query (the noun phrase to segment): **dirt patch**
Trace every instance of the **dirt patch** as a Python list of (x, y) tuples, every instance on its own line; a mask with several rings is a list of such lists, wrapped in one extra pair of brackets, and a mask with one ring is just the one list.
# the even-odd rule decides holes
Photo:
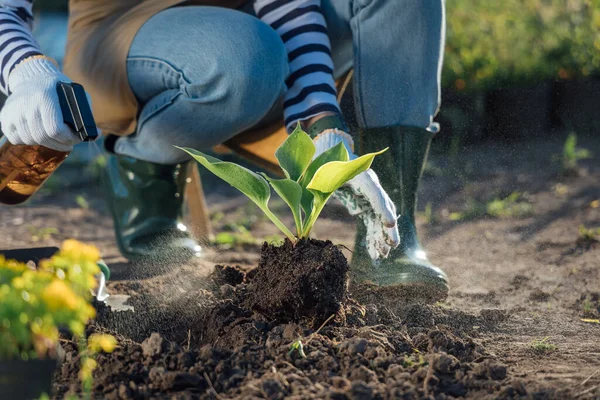
[[(113, 274), (109, 287), (112, 293), (127, 294), (141, 318), (107, 317), (106, 324), (121, 333), (119, 351), (113, 355), (101, 357), (95, 390), (96, 398), (115, 396), (161, 398), (216, 398), (202, 372), (202, 362), (213, 368), (223, 362), (216, 372), (206, 372), (220, 398), (266, 397), (271, 387), (284, 386), (283, 393), (304, 393), (299, 398), (327, 398), (329, 389), (331, 398), (362, 398), (395, 398), (408, 391), (392, 392), (393, 387), (422, 385), (425, 378), (414, 376), (412, 368), (428, 371), (430, 357), (446, 354), (460, 360), (459, 372), (467, 374), (483, 363), (506, 366), (506, 378), (494, 382), (504, 389), (489, 392), (467, 385), (467, 398), (508, 398), (509, 380), (518, 394), (520, 382), (527, 390), (526, 398), (600, 399), (600, 354), (598, 346), (600, 312), (593, 296), (600, 286), (599, 246), (581, 246), (579, 226), (600, 227), (600, 156), (579, 162), (590, 173), (576, 177), (562, 177), (554, 158), (562, 154), (565, 135), (540, 132), (519, 143), (498, 142), (467, 147), (459, 146), (455, 157), (436, 148), (437, 135), (421, 186), (417, 230), (430, 259), (449, 275), (450, 291), (447, 301), (430, 305), (408, 305), (391, 295), (372, 294), (344, 306), (345, 322), (335, 318), (308, 342), (315, 329), (307, 325), (273, 323), (254, 312), (243, 311), (234, 301), (241, 275), (232, 269), (233, 277), (213, 284), (206, 278), (216, 265), (240, 266), (244, 273), (260, 263), (260, 244), (213, 248), (204, 242), (207, 253), (205, 261), (167, 266), (165, 274), (156, 278), (146, 265), (134, 266), (119, 256), (110, 219), (98, 183), (82, 172), (85, 166), (64, 164), (37, 196), (23, 206), (0, 207), (0, 247), (4, 249), (59, 245), (63, 239), (74, 238), (97, 245)], [(259, 216), (253, 205), (227, 185), (202, 174), (215, 233), (242, 224), (255, 238), (266, 239), (279, 231)], [(314, 228), (314, 236), (349, 248), (343, 253), (349, 258), (354, 244), (355, 222), (340, 205), (330, 204)], [(531, 206), (533, 214), (523, 217), (452, 219), (456, 212), (467, 212), (472, 201), (483, 204), (519, 191)], [(376, 359), (342, 355), (338, 348), (350, 342), (362, 349), (362, 340), (382, 346), (395, 363), (409, 359), (397, 375), (372, 366)], [(199, 382), (195, 387), (161, 391), (158, 377), (151, 381), (149, 372), (154, 366)], [(67, 362), (58, 378), (56, 398), (78, 384), (76, 354), (67, 348)], [(160, 356), (144, 357), (140, 344), (155, 331), (179, 349), (163, 350)], [(217, 305), (230, 322), (209, 338), (203, 325), (211, 323), (206, 312)], [(428, 352), (429, 332), (439, 332), (451, 338), (445, 350)], [(580, 134), (580, 146), (600, 155), (600, 136)], [(532, 350), (533, 343), (545, 340), (557, 349), (540, 355)], [(301, 337), (306, 360), (294, 353), (288, 359), (289, 346)], [(443, 382), (430, 379), (430, 397), (453, 397), (439, 392)], [(374, 371), (378, 382), (368, 381), (372, 374), (353, 372), (355, 363)], [(330, 373), (313, 365), (337, 361), (339, 365)], [(177, 356), (187, 362), (189, 352), (194, 364), (178, 371)], [(90, 208), (82, 208), (76, 200), (79, 195), (87, 200)], [(206, 347), (214, 354), (214, 362), (200, 352)], [(281, 343), (281, 351), (266, 350), (271, 343)], [(367, 294), (349, 288), (351, 297)], [(273, 199), (273, 209), (287, 207)], [(423, 391), (403, 397), (426, 397)], [(316, 348), (327, 355), (310, 356)], [(283, 222), (292, 226), (292, 218), (284, 217)]]
[[(345, 338), (331, 329), (324, 335), (317, 335), (304, 348), (304, 357), (290, 351), (289, 325), (280, 325), (268, 331), (262, 341), (232, 349), (207, 346), (189, 351), (166, 341), (159, 334), (154, 334), (140, 345), (132, 344), (121, 347), (112, 354), (100, 356), (99, 361), (103, 367), (96, 377), (94, 392), (106, 399), (178, 398), (191, 399), (214, 398), (217, 392), (221, 398), (257, 398), (282, 399), (291, 396), (299, 398), (347, 399), (419, 398), (430, 396), (437, 398), (451, 398), (467, 396), (473, 398), (493, 397), (502, 398), (543, 395), (539, 398), (559, 397), (558, 393), (529, 391), (520, 380), (508, 376), (506, 367), (489, 359), (472, 363), (473, 354), (458, 352), (456, 356), (443, 351), (451, 351), (460, 340), (449, 334), (434, 329), (421, 335), (418, 350), (406, 352), (413, 344), (404, 333), (392, 333), (382, 328), (368, 332), (358, 329), (344, 330)], [(58, 385), (60, 396), (76, 389), (67, 385), (68, 381)], [(73, 372), (70, 363), (65, 363), (59, 375), (67, 377)], [(385, 342), (375, 335), (387, 337)]]
[[(195, 399), (224, 398), (256, 398), (281, 399), (291, 396), (299, 398), (351, 399), (418, 398), (509, 398), (518, 397), (541, 398), (564, 398), (569, 391), (539, 388), (509, 374), (505, 365), (496, 361), (477, 338), (483, 330), (493, 330), (509, 317), (503, 309), (485, 309), (477, 316), (449, 308), (423, 304), (392, 304), (392, 299), (385, 299), (385, 291), (370, 287), (355, 288), (362, 296), (364, 303), (346, 297), (344, 276), (342, 272), (342, 293), (346, 302), (336, 301), (336, 308), (326, 312), (337, 312), (337, 318), (329, 318), (316, 331), (310, 324), (277, 320), (272, 315), (294, 318), (272, 306), (273, 314), (258, 311), (254, 304), (259, 294), (250, 295), (265, 274), (260, 268), (272, 271), (262, 263), (257, 269), (246, 274), (236, 268), (217, 266), (213, 275), (214, 291), (197, 292), (189, 297), (206, 296), (202, 304), (213, 304), (209, 307), (200, 307), (182, 298), (164, 306), (164, 312), (157, 315), (171, 315), (177, 303), (178, 317), (168, 321), (154, 318), (153, 333), (139, 344), (121, 335), (121, 346), (112, 354), (100, 355), (98, 361), (102, 367), (95, 375), (94, 394), (107, 399), (183, 398)], [(56, 378), (55, 386), (57, 399), (79, 391), (76, 379), (78, 360), (76, 344), (67, 342), (65, 360)], [(119, 333), (131, 331), (123, 325), (138, 325), (148, 314), (128, 313), (119, 326)], [(100, 310), (101, 319), (93, 329), (106, 329), (109, 311), (105, 308)], [(330, 243), (319, 242), (304, 244), (314, 248), (336, 249)], [(275, 253), (281, 259), (281, 253), (263, 245), (267, 260)], [(137, 294), (132, 297), (133, 304), (143, 307), (139, 302), (149, 296)], [(306, 314), (296, 314), (301, 321), (308, 322), (317, 315), (311, 312), (309, 320)], [(291, 310), (289, 303), (279, 300), (280, 308)], [(322, 260), (339, 259), (333, 250), (333, 255), (324, 256)], [(298, 300), (299, 292), (287, 291)], [(187, 340), (177, 333), (188, 332)], [(330, 282), (330, 276), (321, 273)], [(299, 289), (304, 285), (290, 286)]]
[(271, 319), (280, 322), (308, 320), (310, 324), (316, 327), (331, 316), (338, 313), (346, 297), (348, 264), (343, 254), (331, 241), (319, 241), (311, 239), (300, 241), (294, 244), (288, 240), (281, 246), (263, 245), (258, 266), (248, 277), (247, 289), (243, 295), (243, 303), (246, 308), (257, 311)]

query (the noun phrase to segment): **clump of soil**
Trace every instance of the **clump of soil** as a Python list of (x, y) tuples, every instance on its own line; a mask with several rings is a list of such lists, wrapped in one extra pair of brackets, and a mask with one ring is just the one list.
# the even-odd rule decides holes
[(248, 276), (247, 289), (244, 294), (243, 305), (247, 308), (258, 312), (277, 322), (284, 322), (306, 320), (318, 325), (340, 311), (342, 304), (346, 300), (348, 265), (346, 259), (339, 249), (329, 241), (321, 241), (310, 239), (292, 243), (287, 239), (283, 245), (278, 247), (265, 243), (262, 248), (259, 264), (255, 271)]
[[(216, 266), (211, 278), (214, 285), (214, 293), (200, 289), (159, 297), (152, 291), (146, 291), (131, 297), (128, 304), (133, 306), (135, 311), (113, 312), (103, 304), (96, 304), (97, 312), (96, 324), (140, 343), (153, 332), (162, 332), (169, 340), (179, 343), (186, 341), (213, 343), (223, 337), (230, 344), (235, 343), (238, 337), (231, 331), (240, 323), (258, 313), (269, 323), (302, 322), (314, 328), (341, 311), (347, 296), (347, 284), (348, 264), (340, 250), (329, 241), (320, 241), (309, 239), (294, 244), (289, 241), (278, 247), (264, 243), (258, 267), (247, 273), (231, 266)], [(190, 327), (191, 320), (199, 322)]]

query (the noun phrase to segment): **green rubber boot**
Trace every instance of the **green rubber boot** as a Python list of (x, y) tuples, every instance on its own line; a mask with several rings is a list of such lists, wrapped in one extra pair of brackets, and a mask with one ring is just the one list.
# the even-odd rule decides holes
[(142, 161), (129, 157), (110, 154), (108, 160), (103, 181), (107, 203), (113, 218), (118, 247), (123, 256), (131, 261), (156, 262), (182, 262), (201, 255), (201, 247), (189, 235), (182, 221), (184, 191), (186, 182), (185, 164), (163, 165)]
[(359, 222), (355, 248), (351, 264), (351, 269), (357, 282), (371, 281), (381, 286), (388, 287), (393, 290), (401, 290), (412, 300), (433, 302), (446, 299), (448, 291), (447, 275), (439, 268), (430, 263), (418, 240), (415, 225), (415, 215), (418, 186), (427, 157), (433, 133), (425, 129), (405, 127), (384, 128), (370, 129), (361, 133), (358, 147), (361, 154), (380, 150), (389, 146), (388, 151), (376, 157), (372, 165), (373, 169), (377, 174), (383, 187), (389, 195), (396, 206), (399, 215), (398, 224), (401, 242), (397, 248), (391, 251), (389, 257), (381, 261), (375, 266), (368, 255), (365, 245), (366, 230), (361, 222)]

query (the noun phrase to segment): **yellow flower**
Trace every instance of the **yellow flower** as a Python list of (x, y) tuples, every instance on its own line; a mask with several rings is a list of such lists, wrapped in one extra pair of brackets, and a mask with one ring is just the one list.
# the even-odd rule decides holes
[(14, 288), (19, 290), (24, 288), (25, 286), (25, 280), (20, 276), (16, 277), (12, 280), (12, 285)]
[(61, 309), (76, 310), (80, 299), (76, 295), (71, 288), (62, 281), (58, 280), (53, 280), (43, 291), (41, 297), (51, 311), (55, 311)]
[(92, 334), (88, 339), (88, 347), (93, 353), (97, 353), (101, 350), (107, 353), (111, 353), (115, 348), (117, 343), (116, 338), (111, 335), (105, 334)]
[(63, 242), (61, 246), (61, 254), (75, 258), (83, 258), (90, 261), (95, 262), (100, 259), (100, 252), (95, 246), (91, 245), (87, 245), (78, 241), (72, 239), (68, 239)]

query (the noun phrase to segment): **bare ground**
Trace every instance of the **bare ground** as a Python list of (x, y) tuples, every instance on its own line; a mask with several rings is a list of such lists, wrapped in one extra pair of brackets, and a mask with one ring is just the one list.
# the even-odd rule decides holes
[[(422, 185), (418, 223), (423, 242), (432, 260), (449, 274), (451, 289), (448, 301), (434, 306), (442, 310), (455, 310), (498, 320), (491, 330), (476, 325), (469, 327), (470, 335), (497, 361), (507, 366), (510, 375), (521, 378), (524, 383), (569, 390), (569, 396), (575, 398), (600, 398), (600, 324), (592, 322), (600, 317), (600, 243), (580, 238), (579, 226), (600, 227), (600, 156), (580, 162), (581, 170), (578, 176), (562, 176), (554, 157), (562, 152), (563, 137), (534, 138), (522, 143), (477, 145), (451, 156), (435, 153)], [(98, 181), (76, 160), (61, 169), (42, 193), (26, 205), (15, 207), (0, 206), (0, 248), (12, 248), (57, 245), (64, 239), (72, 237), (98, 246), (114, 274), (112, 291), (132, 291), (131, 268), (119, 254), (114, 241), (111, 218), (105, 210)], [(160, 287), (155, 296), (173, 297), (207, 285), (206, 277), (216, 263), (250, 267), (258, 263), (260, 244), (241, 243), (233, 246), (207, 245), (207, 258), (192, 265), (179, 266), (165, 276), (142, 280), (134, 287), (141, 292)], [(277, 233), (241, 196), (208, 176), (205, 189), (216, 232), (235, 231), (234, 240), (252, 242), (248, 237), (261, 239)], [(316, 224), (315, 237), (353, 248), (354, 222), (340, 207), (334, 204), (326, 210), (325, 217)], [(505, 198), (516, 191), (521, 195), (516, 205), (505, 202), (490, 210), (491, 200)], [(599, 156), (600, 138), (581, 139), (581, 145)], [(556, 347), (544, 352), (534, 345), (536, 340)], [(243, 234), (244, 228), (250, 228), (251, 235)]]

